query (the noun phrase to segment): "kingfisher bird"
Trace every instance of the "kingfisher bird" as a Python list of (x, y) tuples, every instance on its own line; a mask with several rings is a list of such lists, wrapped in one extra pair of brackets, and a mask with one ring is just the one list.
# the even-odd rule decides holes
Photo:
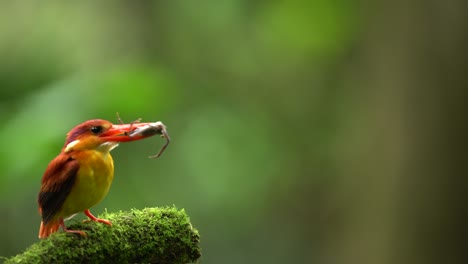
[(83, 211), (90, 220), (113, 226), (109, 220), (96, 218), (88, 209), (99, 203), (107, 194), (113, 180), (114, 172), (114, 163), (109, 151), (118, 146), (118, 142), (126, 142), (138, 140), (149, 137), (155, 134), (138, 132), (133, 135), (131, 131), (154, 123), (135, 123), (115, 125), (108, 121), (100, 119), (95, 119), (84, 122), (73, 128), (67, 135), (65, 143), (59, 155), (50, 162), (43, 176), (38, 198), (39, 210), (41, 221), (39, 233), (39, 238), (46, 238), (61, 227), (66, 232), (86, 236), (86, 233), (80, 230), (71, 230), (66, 227), (64, 221)]

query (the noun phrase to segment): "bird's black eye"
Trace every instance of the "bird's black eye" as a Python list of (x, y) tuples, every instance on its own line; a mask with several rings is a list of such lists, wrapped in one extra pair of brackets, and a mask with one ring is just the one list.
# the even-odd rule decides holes
[(101, 133), (103, 130), (102, 126), (94, 126), (92, 127), (91, 128), (91, 132), (96, 135)]

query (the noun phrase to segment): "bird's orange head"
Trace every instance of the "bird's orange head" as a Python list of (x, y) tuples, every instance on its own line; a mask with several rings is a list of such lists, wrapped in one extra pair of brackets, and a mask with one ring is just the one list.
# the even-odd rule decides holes
[(118, 145), (118, 142), (125, 142), (139, 140), (149, 136), (139, 135), (130, 136), (130, 133), (139, 127), (146, 125), (148, 123), (123, 124), (115, 125), (108, 121), (100, 119), (93, 119), (95, 120), (90, 120), (78, 125), (68, 132), (65, 144), (63, 148), (63, 152), (69, 152), (73, 150), (100, 149), (104, 151), (110, 151)]

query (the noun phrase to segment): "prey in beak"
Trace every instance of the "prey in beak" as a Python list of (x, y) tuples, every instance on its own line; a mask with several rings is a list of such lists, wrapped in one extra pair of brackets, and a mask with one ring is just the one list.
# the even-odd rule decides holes
[(117, 114), (117, 118), (120, 123), (119, 125), (113, 125), (111, 130), (116, 131), (110, 133), (116, 133), (113, 135), (119, 137), (120, 142), (133, 141), (142, 139), (150, 137), (156, 135), (161, 135), (161, 137), (166, 139), (165, 143), (158, 152), (158, 153), (148, 157), (152, 158), (156, 158), (160, 157), (170, 143), (170, 137), (168, 134), (166, 126), (160, 121), (155, 122), (151, 122), (141, 123), (141, 118), (138, 119), (128, 124), (124, 124), (118, 113)]

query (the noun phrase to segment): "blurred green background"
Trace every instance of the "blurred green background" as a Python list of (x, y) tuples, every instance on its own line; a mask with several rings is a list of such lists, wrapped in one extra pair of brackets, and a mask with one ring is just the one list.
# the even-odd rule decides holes
[(0, 170), (0, 256), (12, 256), (37, 241), (39, 222), (36, 199), (42, 175), (48, 163), (59, 151), (69, 130), (86, 119), (101, 118), (116, 122), (116, 111), (128, 122), (140, 117), (145, 121), (164, 121), (173, 141), (160, 160), (146, 158), (156, 152), (164, 141), (155, 137), (144, 141), (122, 145), (112, 152), (117, 167), (111, 192), (92, 212), (127, 210), (134, 208), (174, 205), (187, 211), (194, 225), (201, 233), (204, 263), (463, 263), (466, 247), (467, 200), (466, 159), (467, 45), (466, 1), (328, 1), (322, 0), (300, 1), (186, 1), (46, 1), (2, 1), (0, 5)]

